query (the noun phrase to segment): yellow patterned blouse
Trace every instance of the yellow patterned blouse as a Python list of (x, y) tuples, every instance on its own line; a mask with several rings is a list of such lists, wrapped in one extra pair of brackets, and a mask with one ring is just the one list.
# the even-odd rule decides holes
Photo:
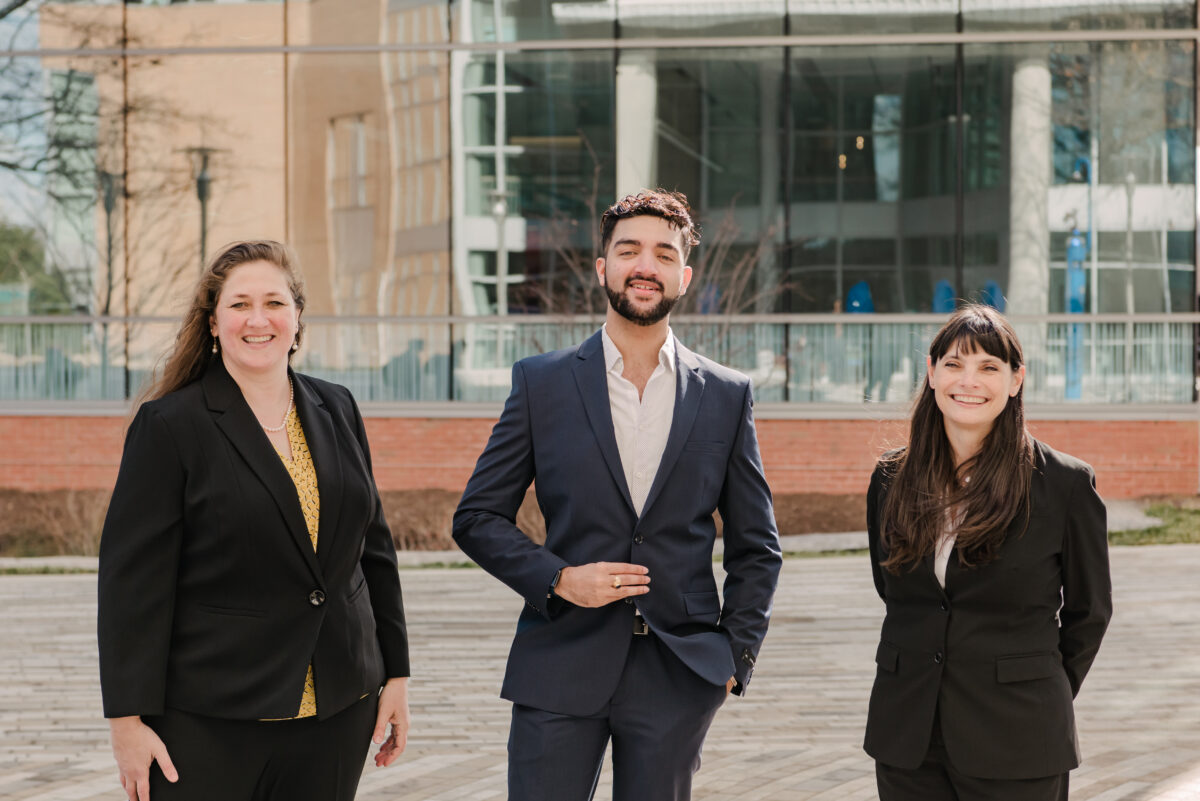
[[(290, 461), (277, 449), (281, 459), (295, 485), (314, 553), (317, 549), (320, 506), (317, 478), (313, 462), (297, 412), (294, 405), (287, 417), (286, 426), (292, 457)], [(303, 692), (296, 718), (315, 716), (317, 711), (313, 667), (309, 664)]]

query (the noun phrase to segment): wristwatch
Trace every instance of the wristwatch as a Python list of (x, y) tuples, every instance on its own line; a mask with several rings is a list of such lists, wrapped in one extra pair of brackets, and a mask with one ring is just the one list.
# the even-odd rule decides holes
[(563, 569), (559, 569), (556, 573), (551, 582), (547, 594), (546, 598), (552, 598), (554, 595), (557, 587), (562, 575)]

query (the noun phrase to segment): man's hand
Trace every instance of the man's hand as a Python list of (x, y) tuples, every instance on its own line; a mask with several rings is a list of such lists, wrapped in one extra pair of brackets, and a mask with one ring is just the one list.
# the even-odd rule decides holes
[[(376, 725), (373, 734), (373, 742), (381, 746), (375, 758), (376, 767), (386, 767), (391, 765), (405, 749), (410, 722), (410, 718), (407, 694), (407, 678), (392, 678), (387, 681), (379, 696)], [(386, 730), (389, 723), (391, 724), (391, 733), (385, 741)]]
[(136, 715), (109, 719), (112, 747), (119, 771), (120, 782), (130, 801), (150, 801), (149, 772), (151, 763), (157, 761), (164, 776), (172, 783), (177, 782), (179, 777), (164, 744), (157, 734)]
[(725, 687), (727, 696), (737, 684), (736, 677), (732, 677), (726, 682)]
[(650, 578), (646, 566), (624, 563), (599, 562), (564, 568), (555, 591), (557, 595), (577, 606), (596, 608), (628, 597), (646, 594), (649, 590)]

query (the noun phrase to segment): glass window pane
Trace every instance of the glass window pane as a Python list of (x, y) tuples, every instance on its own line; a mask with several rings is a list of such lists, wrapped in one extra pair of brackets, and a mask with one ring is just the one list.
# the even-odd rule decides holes
[(5, 101), (0, 108), (0, 142), (4, 142), (0, 170), (0, 315), (123, 313), (125, 280), (123, 237), (125, 193), (119, 62), (109, 58), (51, 57), (8, 58), (0, 70), (0, 86)]
[(721, 2), (717, 0), (694, 0), (687, 2), (656, 0), (615, 0), (618, 18), (618, 35), (622, 38), (658, 38), (708, 36), (776, 36), (785, 34), (786, 0), (756, 0), (752, 2)]
[[(461, 132), (467, 143), (455, 185), (461, 187), (461, 210), (454, 227), (475, 256), (455, 252), (456, 309), (466, 314), (594, 311), (599, 295), (593, 292), (598, 217), (614, 197), (613, 53), (571, 51), (458, 55), (469, 91), (464, 95)], [(497, 252), (504, 252), (510, 273), (497, 279), (508, 289), (490, 294), (472, 288), (473, 263), (485, 255), (495, 265)]]
[(1033, 3), (999, 3), (994, 0), (961, 0), (965, 31), (1008, 30), (1067, 30), (1166, 29), (1194, 27), (1195, 18), (1195, 3), (1190, 0), (1129, 1), (1081, 2), (1077, 0), (1051, 0)]
[[(132, 274), (130, 312), (173, 315), (186, 300), (203, 263), (226, 241), (248, 238), (287, 239), (284, 211), (284, 57), (280, 55), (237, 55), (201, 56), (175, 55), (169, 58), (130, 58), (127, 96), (132, 109), (128, 125), (128, 246)], [(120, 103), (120, 84), (105, 88), (115, 94), (111, 102)]]
[(827, 0), (787, 0), (787, 11), (789, 18), (789, 33), (796, 35), (832, 35), (852, 33), (945, 33), (955, 31), (955, 18), (958, 4), (956, 0), (938, 0), (934, 2), (898, 3), (893, 0), (857, 0), (853, 2), (831, 2)]
[[(966, 158), (968, 176), (965, 291), (970, 295), (1000, 289), (1011, 312), (1036, 314), (1073, 308), (1101, 311), (1160, 311), (1186, 307), (1191, 301), (1190, 281), (1172, 276), (1190, 267), (1191, 250), (1170, 243), (1191, 239), (1194, 229), (1194, 43), (1175, 41), (967, 47), (967, 74), (979, 76), (978, 91), (970, 95)], [(1078, 270), (1078, 280), (1067, 280), (1068, 270)]]
[[(311, 300), (310, 313), (349, 315), (425, 315), (449, 313), (450, 232), (449, 55), (444, 53), (415, 51), (383, 54), (335, 54), (297, 53), (288, 57), (291, 70), (288, 140), (290, 160), (288, 229), (311, 285), (323, 288)], [(476, 168), (487, 167), (466, 157)], [(475, 180), (485, 180), (480, 169)]]
[[(59, 0), (31, 0), (24, 2), (19, 1), (4, 3), (5, 12), (0, 21), (0, 50), (12, 50), (110, 48), (119, 47), (122, 40), (122, 6), (116, 2), (106, 4), (74, 2), (70, 3)], [(131, 41), (130, 46), (146, 46), (141, 42)]]
[(796, 312), (871, 311), (882, 312), (931, 312), (935, 287), (947, 270), (953, 280), (952, 242), (954, 234), (955, 69), (952, 48), (894, 48), (885, 55), (857, 49), (796, 50), (791, 61), (790, 90), (791, 138), (789, 199), (790, 287), (786, 308)]
[(614, 5), (597, 1), (593, 0), (556, 0), (552, 3), (541, 0), (450, 0), (451, 18), (456, 21), (455, 41), (478, 42), (611, 38), (615, 35)]
[[(279, 1), (226, 3), (161, 0), (146, 0), (131, 2), (126, 1), (125, 18), (130, 47), (272, 46), (284, 45), (284, 3)], [(319, 3), (303, 3), (314, 8), (326, 5)], [(80, 7), (86, 4), (71, 3), (68, 7)], [(293, 30), (304, 30), (303, 25)]]

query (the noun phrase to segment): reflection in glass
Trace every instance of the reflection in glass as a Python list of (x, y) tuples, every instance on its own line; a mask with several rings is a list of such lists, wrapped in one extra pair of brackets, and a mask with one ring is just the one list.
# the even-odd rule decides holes
[[(1041, 46), (975, 46), (966, 48), (966, 73), (987, 78), (979, 92), (968, 95), (967, 172), (982, 179), (968, 183), (966, 289), (974, 293), (991, 281), (1001, 286), (1010, 312), (1033, 314), (1066, 310), (1069, 285), (1082, 294), (1080, 309), (1098, 312), (1157, 312), (1191, 307), (1194, 267), (1191, 241), (1194, 229), (1194, 43), (1192, 42), (1065, 43)], [(1079, 270), (1077, 285), (1066, 279), (1066, 270)]]
[(881, 312), (930, 311), (936, 282), (954, 278), (952, 250), (944, 246), (954, 235), (954, 54), (950, 48), (911, 48), (882, 55), (853, 49), (795, 51), (791, 61), (790, 132), (790, 268), (788, 308), (798, 312), (868, 311)]
[(457, 13), (461, 41), (471, 42), (520, 41), (534, 40), (612, 38), (615, 32), (613, 2), (597, 2), (593, 0), (556, 0), (549, 2), (542, 0), (450, 0)]
[[(626, 38), (701, 36), (776, 36), (785, 34), (786, 0), (756, 0), (752, 2), (728, 2), (724, 0), (615, 0), (619, 37)], [(612, 2), (602, 5), (612, 8)]]
[(1033, 3), (999, 3), (994, 0), (960, 0), (965, 30), (969, 32), (992, 30), (1060, 30), (1173, 29), (1194, 27), (1195, 18), (1195, 3), (1190, 0), (1147, 0), (1095, 2), (1089, 3), (1076, 0), (1045, 0)]
[[(461, 211), (455, 226), (472, 252), (455, 251), (456, 308), (467, 314), (538, 312), (584, 312), (593, 310), (598, 294), (588, 291), (595, 284), (593, 264), (597, 256), (596, 227), (599, 215), (613, 199), (613, 54), (606, 52), (534, 52), (461, 55), (464, 85), (460, 132), (462, 157), (455, 177)], [(485, 263), (500, 267), (485, 281), (477, 265)]]
[(921, 2), (908, 3), (889, 0), (858, 0), (854, 2), (829, 2), (825, 0), (787, 0), (787, 11), (789, 18), (789, 33), (796, 35), (835, 35), (850, 32), (866, 34), (899, 33), (946, 33), (955, 31), (955, 16), (958, 11), (958, 0), (925, 0)]
[(0, 62), (0, 139), (3, 143), (3, 157), (0, 161), (0, 314), (106, 314), (123, 311), (124, 269), (121, 235), (124, 209), (124, 173), (119, 96), (104, 95), (120, 74), (119, 62), (109, 59), (22, 57)]
[[(285, 4), (281, 2), (250, 2), (223, 3), (169, 0), (144, 0), (133, 2), (125, 1), (125, 24), (131, 46), (138, 47), (271, 46), (283, 45)], [(326, 3), (287, 3), (288, 6), (311, 7), (315, 12)], [(305, 30), (309, 27), (293, 17), (292, 34)], [(365, 0), (342, 0), (342, 4), (361, 3)], [(72, 3), (69, 6), (80, 7), (92, 4)], [(121, 3), (114, 3), (113, 7), (119, 8)]]

